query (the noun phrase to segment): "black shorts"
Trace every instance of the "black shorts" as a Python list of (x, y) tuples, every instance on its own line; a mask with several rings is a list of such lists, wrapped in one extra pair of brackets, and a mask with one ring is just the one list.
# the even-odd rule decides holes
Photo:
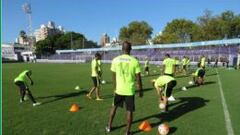
[(100, 79), (97, 77), (92, 77), (93, 84), (96, 88), (97, 87), (100, 85)]
[(167, 97), (170, 97), (172, 94), (173, 89), (176, 85), (177, 84), (176, 80), (172, 80), (174, 81), (171, 81), (168, 83), (164, 85), (163, 91), (163, 95)]
[(166, 75), (173, 77), (173, 74), (169, 74), (165, 73), (163, 74)]
[(202, 69), (198, 71), (198, 77), (199, 77), (203, 78), (205, 74), (205, 70)]
[(131, 111), (131, 112), (135, 111), (135, 108), (134, 95), (131, 96), (119, 95), (115, 93), (113, 105), (114, 103), (114, 106), (121, 107), (123, 107), (124, 102), (125, 104), (125, 106), (127, 111)]
[(16, 81), (18, 82), (15, 82), (15, 86), (16, 85), (19, 87), (20, 91), (26, 91), (28, 89), (24, 82), (20, 81)]
[(145, 71), (149, 71), (149, 67), (145, 67)]

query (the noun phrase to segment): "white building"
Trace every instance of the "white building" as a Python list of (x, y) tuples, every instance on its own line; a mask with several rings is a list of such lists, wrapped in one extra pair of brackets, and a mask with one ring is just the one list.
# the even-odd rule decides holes
[(34, 34), (36, 38), (36, 42), (38, 42), (38, 41), (46, 39), (48, 36), (53, 36), (57, 34), (64, 33), (64, 30), (62, 26), (60, 26), (56, 27), (54, 22), (50, 21), (49, 21), (47, 25), (42, 24), (39, 29), (35, 30)]
[(1, 52), (2, 59), (11, 60), (18, 60), (17, 54), (15, 54), (14, 49), (14, 48), (13, 44), (2, 43), (1, 48), (2, 51)]

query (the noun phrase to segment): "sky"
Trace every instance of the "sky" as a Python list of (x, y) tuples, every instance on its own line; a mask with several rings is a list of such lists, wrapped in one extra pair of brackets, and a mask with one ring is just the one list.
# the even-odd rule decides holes
[(32, 26), (33, 30), (38, 29), (41, 24), (47, 24), (48, 21), (54, 21), (56, 25), (62, 25), (66, 31), (73, 31), (81, 33), (85, 35), (87, 39), (99, 42), (100, 38), (103, 33), (107, 33), (112, 38), (118, 36), (120, 28), (127, 25), (132, 21), (146, 21), (154, 30), (153, 35), (163, 30), (167, 23), (174, 19), (181, 18), (189, 19), (193, 21), (196, 21), (198, 17), (202, 15), (206, 9), (211, 10), (214, 16), (226, 10), (230, 10), (237, 14), (240, 14), (240, 0), (2, 0), (2, 42), (14, 42), (21, 29), (27, 31), (27, 18), (22, 9), (22, 5), (27, 2), (31, 4), (32, 10)]

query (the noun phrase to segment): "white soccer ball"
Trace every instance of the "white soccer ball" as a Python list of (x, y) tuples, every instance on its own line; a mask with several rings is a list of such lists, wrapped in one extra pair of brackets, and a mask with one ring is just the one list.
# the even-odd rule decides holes
[(162, 123), (164, 124), (160, 124), (158, 127), (158, 131), (160, 135), (167, 135), (169, 132), (169, 127), (167, 123)]
[(166, 107), (164, 103), (160, 103), (159, 106), (160, 109), (165, 109), (165, 107)]
[(193, 81), (189, 81), (188, 83), (189, 85), (193, 85), (194, 84)]
[(106, 81), (104, 80), (103, 79), (101, 83), (103, 84), (106, 84)]
[(182, 90), (185, 91), (188, 89), (184, 86), (183, 88), (182, 86)]
[(76, 85), (75, 90), (79, 90), (80, 88), (81, 87), (77, 86)]

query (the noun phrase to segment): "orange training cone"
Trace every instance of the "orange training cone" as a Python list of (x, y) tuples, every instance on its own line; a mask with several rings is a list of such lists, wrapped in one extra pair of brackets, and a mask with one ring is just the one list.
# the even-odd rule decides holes
[(76, 104), (72, 104), (72, 105), (69, 111), (72, 112), (77, 112), (79, 110), (79, 106)]
[(147, 132), (151, 131), (152, 129), (151, 125), (150, 124), (147, 120), (143, 121), (139, 126), (139, 130), (141, 130)]

